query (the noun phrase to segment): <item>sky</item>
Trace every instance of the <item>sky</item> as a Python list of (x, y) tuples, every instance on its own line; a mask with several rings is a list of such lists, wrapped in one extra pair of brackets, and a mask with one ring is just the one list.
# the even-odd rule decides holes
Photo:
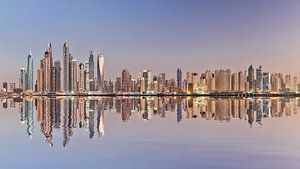
[(139, 75), (144, 69), (151, 69), (154, 74), (166, 72), (168, 78), (175, 77), (177, 68), (181, 68), (183, 72), (192, 71), (201, 73), (208, 69), (230, 68), (234, 71), (245, 70), (252, 63), (256, 68), (261, 64), (265, 71), (287, 73), (300, 76), (300, 0), (253, 0), (249, 1), (233, 0), (133, 0), (109, 0), (105, 1), (99, 0), (27, 0), (2, 0), (0, 4), (0, 81), (17, 81), (20, 68), (26, 66), (26, 57), (31, 49), (34, 60), (35, 70), (39, 65), (39, 61), (43, 56), (49, 42), (53, 42), (54, 58), (62, 61), (62, 48), (64, 41), (69, 43), (71, 53), (78, 62), (85, 62), (88, 58), (91, 49), (97, 54), (103, 52), (105, 59), (105, 78), (113, 78), (120, 75), (122, 69), (126, 68), (135, 76)]

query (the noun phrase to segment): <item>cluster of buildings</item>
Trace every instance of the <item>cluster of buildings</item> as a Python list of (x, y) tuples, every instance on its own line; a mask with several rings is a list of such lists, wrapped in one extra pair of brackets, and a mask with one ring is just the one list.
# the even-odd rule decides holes
[[(52, 44), (50, 42), (35, 72), (33, 68), (33, 59), (31, 53), (27, 56), (27, 67), (20, 70), (19, 77), (19, 88), (17, 88), (15, 83), (10, 83), (10, 90), (6, 81), (2, 86), (8, 91), (18, 93), (22, 92), (27, 93), (45, 94), (54, 93), (78, 94), (101, 93), (133, 93), (146, 94), (173, 93), (200, 94), (232, 92), (241, 93), (297, 93), (300, 88), (300, 84), (297, 77), (289, 75), (284, 75), (280, 73), (271, 73), (263, 70), (261, 65), (255, 70), (251, 64), (246, 71), (233, 72), (229, 69), (207, 70), (203, 73), (187, 72), (184, 79), (182, 69), (178, 69), (176, 78), (167, 79), (165, 73), (160, 73), (157, 75), (153, 75), (152, 71), (148, 69), (141, 72), (140, 76), (134, 78), (131, 74), (129, 70), (125, 69), (121, 70), (121, 76), (114, 79), (104, 80), (104, 58), (103, 54), (94, 55), (93, 51), (91, 51), (87, 62), (79, 64), (70, 52), (70, 48), (68, 43), (63, 43), (63, 63), (61, 64), (60, 60), (53, 60)], [(33, 76), (36, 71), (36, 80), (35, 82)]]
[(236, 92), (259, 93), (279, 93), (292, 92), (296, 93), (300, 90), (300, 85), (296, 76), (286, 75), (281, 74), (283, 73), (272, 73), (264, 71), (261, 65), (255, 71), (252, 65), (250, 65), (247, 71), (241, 71), (232, 73), (230, 69), (223, 69), (212, 71), (207, 70), (207, 71), (201, 74), (196, 73), (192, 72), (187, 72), (186, 77), (184, 81), (185, 87), (185, 91), (189, 93), (204, 93), (227, 92)]
[(51, 43), (49, 43), (48, 47), (44, 55), (44, 56), (40, 62), (40, 66), (37, 70), (37, 78), (36, 83), (35, 92), (42, 94), (53, 93), (58, 93), (62, 92), (75, 94), (76, 93), (82, 93), (92, 91), (96, 91), (103, 92), (104, 76), (104, 56), (101, 54), (97, 55), (96, 66), (97, 64), (97, 73), (95, 77), (95, 57), (92, 50), (90, 53), (89, 61), (85, 63), (77, 63), (77, 61), (70, 52), (69, 44), (64, 42), (63, 49), (63, 64), (61, 69), (61, 64), (59, 60), (53, 62), (52, 47)]

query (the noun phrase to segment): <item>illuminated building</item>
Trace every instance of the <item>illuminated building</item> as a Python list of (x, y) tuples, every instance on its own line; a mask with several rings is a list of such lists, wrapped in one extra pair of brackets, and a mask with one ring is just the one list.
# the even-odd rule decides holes
[(103, 54), (99, 54), (97, 57), (97, 83), (98, 91), (103, 93), (104, 73), (104, 58)]

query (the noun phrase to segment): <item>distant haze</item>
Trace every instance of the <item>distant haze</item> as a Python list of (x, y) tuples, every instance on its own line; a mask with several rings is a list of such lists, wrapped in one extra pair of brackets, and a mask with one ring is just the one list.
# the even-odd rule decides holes
[(85, 62), (88, 58), (90, 50), (94, 50), (95, 54), (103, 53), (105, 58), (105, 78), (120, 76), (122, 68), (127, 68), (135, 77), (144, 69), (152, 69), (154, 74), (161, 72), (166, 72), (168, 78), (175, 77), (177, 67), (181, 68), (184, 72), (188, 71), (203, 72), (208, 69), (230, 68), (234, 71), (246, 70), (249, 64), (253, 64), (255, 68), (262, 64), (265, 71), (288, 73), (295, 75), (300, 75), (300, 0), (253, 0), (249, 1), (233, 0), (184, 0), (180, 1), (174, 0), (150, 0), (146, 1), (130, 0), (109, 0), (105, 1), (93, 0), (56, 1), (36, 0), (19, 1), (19, 0), (0, 1), (0, 55), (1, 59), (0, 68), (1, 81), (17, 81), (20, 67), (26, 67), (26, 57), (31, 49), (34, 60), (34, 68), (39, 67), (39, 61), (47, 47), (48, 42), (53, 42), (54, 58), (62, 60), (62, 46), (65, 41), (69, 42), (71, 52), (78, 62)]

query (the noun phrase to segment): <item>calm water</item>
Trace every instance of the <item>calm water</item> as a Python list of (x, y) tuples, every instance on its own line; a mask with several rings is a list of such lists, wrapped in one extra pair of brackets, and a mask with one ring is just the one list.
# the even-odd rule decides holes
[(117, 168), (135, 169), (146, 168), (152, 169), (157, 168), (200, 168), (237, 169), (243, 168), (256, 169), (265, 169), (300, 168), (300, 119), (299, 114), (300, 100), (296, 99), (270, 98), (249, 99), (175, 98), (70, 98), (52, 99), (39, 98), (23, 100), (3, 99), (0, 111), (1, 116), (0, 121), (1, 126), (0, 131), (1, 136), (0, 145), (0, 169), (27, 168)]

